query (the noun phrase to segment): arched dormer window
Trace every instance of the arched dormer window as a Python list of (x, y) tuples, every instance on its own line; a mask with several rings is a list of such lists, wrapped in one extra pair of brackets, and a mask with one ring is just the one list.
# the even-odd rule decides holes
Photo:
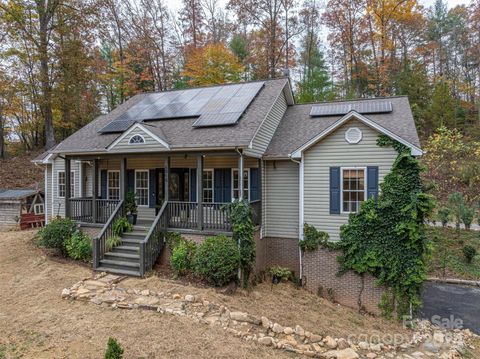
[(138, 134), (134, 135), (129, 139), (129, 144), (144, 144), (145, 142), (145, 141), (144, 137)]

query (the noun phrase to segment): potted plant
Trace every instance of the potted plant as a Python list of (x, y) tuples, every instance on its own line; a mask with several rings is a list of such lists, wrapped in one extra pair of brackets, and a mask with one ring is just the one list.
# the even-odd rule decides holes
[(126, 195), (125, 202), (125, 207), (127, 214), (127, 218), (129, 222), (133, 225), (135, 225), (137, 221), (137, 206), (135, 198), (135, 193), (132, 191), (128, 191)]

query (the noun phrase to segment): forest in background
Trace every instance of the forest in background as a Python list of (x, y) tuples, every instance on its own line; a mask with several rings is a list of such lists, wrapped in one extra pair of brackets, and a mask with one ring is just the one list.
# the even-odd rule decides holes
[[(179, 11), (173, 12), (163, 0), (0, 0), (0, 158), (13, 151), (19, 152), (51, 147), (100, 115), (109, 111), (139, 92), (168, 90), (194, 86), (291, 76), (297, 103), (348, 98), (408, 95), (423, 146), (429, 150), (423, 163), (430, 164), (427, 179), (440, 191), (463, 191), (470, 200), (479, 200), (475, 180), (480, 180), (480, 169), (474, 154), (480, 154), (480, 0), (474, 0), (470, 5), (448, 8), (445, 0), (437, 0), (431, 8), (423, 8), (417, 0), (274, 0), (230, 0), (225, 5), (217, 0), (183, 0)], [(449, 141), (461, 137), (460, 149), (449, 146)]]

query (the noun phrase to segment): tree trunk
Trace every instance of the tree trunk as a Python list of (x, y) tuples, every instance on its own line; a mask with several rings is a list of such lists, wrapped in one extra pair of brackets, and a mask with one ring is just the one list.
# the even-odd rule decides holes
[(5, 158), (5, 142), (4, 135), (5, 137), (4, 128), (4, 120), (2, 112), (2, 108), (0, 105), (0, 158), (3, 159)]

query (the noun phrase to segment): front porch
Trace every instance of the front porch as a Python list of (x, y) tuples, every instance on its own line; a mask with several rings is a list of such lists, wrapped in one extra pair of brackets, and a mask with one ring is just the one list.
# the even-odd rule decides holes
[[(253, 220), (255, 225), (261, 225), (262, 210), (261, 195), (261, 160), (245, 156), (239, 151), (217, 153), (168, 153), (129, 154), (89, 157), (65, 157), (65, 215), (82, 224), (92, 224), (103, 227), (100, 233), (94, 240), (94, 269), (105, 270), (112, 253), (107, 244), (107, 239), (113, 236), (113, 224), (117, 218), (126, 215), (125, 200), (127, 192), (132, 191), (135, 195), (138, 208), (137, 228), (142, 228), (135, 238), (128, 238), (135, 246), (122, 262), (110, 263), (116, 267), (134, 267), (136, 273), (142, 277), (147, 270), (152, 268), (162, 249), (166, 231), (176, 231), (186, 233), (208, 235), (221, 233), (231, 235), (232, 231), (228, 210), (225, 205), (235, 199), (243, 198), (251, 203), (253, 210)], [(72, 161), (78, 161), (79, 165), (80, 191), (72, 191), (71, 186), (76, 182), (69, 176), (76, 176), (70, 170)], [(80, 194), (78, 197), (69, 197), (70, 192)], [(129, 262), (135, 256), (134, 266)]]

